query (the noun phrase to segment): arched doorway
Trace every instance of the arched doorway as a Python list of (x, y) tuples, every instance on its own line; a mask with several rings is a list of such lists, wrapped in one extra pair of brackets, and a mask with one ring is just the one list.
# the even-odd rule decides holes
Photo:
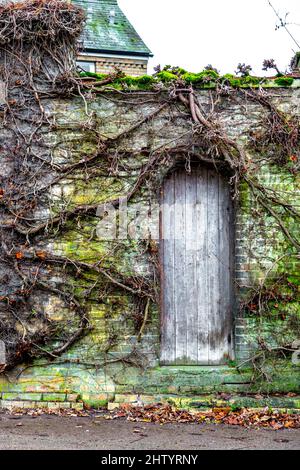
[(184, 168), (178, 168), (167, 176), (162, 187), (160, 231), (161, 263), (161, 285), (162, 289), (161, 308), (161, 364), (170, 365), (221, 365), (233, 358), (233, 320), (234, 300), (233, 287), (234, 227), (233, 206), (228, 181), (213, 168), (196, 165), (189, 175)]

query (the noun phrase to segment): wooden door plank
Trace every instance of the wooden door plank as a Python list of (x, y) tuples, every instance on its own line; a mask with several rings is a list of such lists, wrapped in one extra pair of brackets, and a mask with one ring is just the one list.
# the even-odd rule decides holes
[(186, 288), (187, 284), (186, 275), (186, 256), (185, 223), (185, 213), (186, 193), (185, 189), (186, 181), (186, 172), (180, 171), (176, 173), (175, 194), (175, 250), (174, 257), (175, 261), (174, 266), (174, 295), (176, 322), (176, 364), (184, 364), (188, 363), (187, 358), (187, 320), (186, 309), (187, 293)]
[(174, 303), (174, 236), (175, 232), (174, 219), (174, 211), (175, 195), (174, 191), (175, 179), (172, 173), (164, 182), (162, 197), (161, 216), (161, 233), (160, 233), (162, 249), (161, 257), (162, 263), (162, 311), (161, 334), (161, 364), (171, 364), (175, 362), (176, 348), (176, 329)]
[(197, 256), (198, 248), (197, 225), (197, 173), (196, 171), (186, 175), (186, 194), (185, 217), (186, 221), (185, 228), (186, 257), (185, 262), (186, 270), (185, 274), (187, 295), (186, 302), (187, 332), (187, 359), (190, 364), (198, 364), (198, 304), (197, 273)]
[(196, 262), (197, 296), (198, 326), (198, 364), (208, 365), (208, 349), (209, 345), (208, 338), (209, 334), (208, 315), (208, 268), (207, 245), (207, 230), (208, 214), (207, 210), (208, 204), (208, 173), (206, 167), (199, 167), (196, 169), (197, 177), (196, 220), (197, 242)]

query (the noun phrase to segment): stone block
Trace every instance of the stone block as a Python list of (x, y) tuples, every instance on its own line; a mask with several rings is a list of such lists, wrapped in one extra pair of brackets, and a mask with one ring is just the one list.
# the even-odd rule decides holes
[(133, 403), (137, 401), (137, 395), (127, 394), (116, 394), (115, 397), (115, 401), (119, 403)]
[(64, 402), (66, 399), (66, 394), (64, 393), (44, 393), (42, 396), (42, 400), (48, 402)]
[(45, 406), (46, 404), (47, 408), (52, 409), (59, 409), (61, 404), (62, 403), (50, 402), (46, 403), (45, 401)]
[(36, 402), (32, 401), (23, 401), (23, 408), (30, 409), (35, 409), (36, 407)]
[(5, 400), (9, 400), (28, 401), (41, 401), (42, 399), (42, 394), (40, 393), (26, 393), (8, 392), (3, 392), (2, 397)]
[(83, 403), (71, 403), (71, 408), (76, 410), (79, 411), (84, 409), (84, 407)]
[(120, 403), (116, 402), (111, 402), (109, 403), (108, 403), (107, 407), (108, 411), (112, 411), (116, 409), (120, 408)]
[(67, 409), (71, 407), (71, 403), (67, 402), (48, 402), (47, 405), (48, 408), (51, 409)]
[(9, 410), (16, 408), (24, 408), (24, 403), (27, 403), (23, 401), (19, 401), (1, 400), (1, 407), (5, 409), (11, 409)]
[(76, 393), (78, 394), (67, 394), (66, 399), (69, 402), (77, 402), (77, 401), (80, 396), (80, 394)]
[[(83, 403), (93, 408), (99, 408), (106, 407), (109, 399), (109, 395), (106, 393), (102, 393), (98, 394), (83, 394), (81, 397)], [(115, 396), (111, 393), (110, 398), (112, 398)]]

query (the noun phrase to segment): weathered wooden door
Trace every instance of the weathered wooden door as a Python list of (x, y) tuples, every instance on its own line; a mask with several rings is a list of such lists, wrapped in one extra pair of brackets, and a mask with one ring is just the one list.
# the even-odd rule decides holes
[(233, 210), (227, 181), (213, 169), (197, 166), (190, 175), (183, 169), (178, 169), (166, 178), (162, 189), (161, 206), (161, 227), (162, 299), (161, 345), (161, 363), (172, 365), (218, 365), (233, 357), (232, 319), (233, 309), (232, 269), (233, 257)]

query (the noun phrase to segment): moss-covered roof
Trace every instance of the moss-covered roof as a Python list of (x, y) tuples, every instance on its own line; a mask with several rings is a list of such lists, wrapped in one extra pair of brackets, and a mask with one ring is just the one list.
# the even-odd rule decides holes
[[(152, 53), (142, 40), (120, 8), (117, 0), (72, 0), (73, 3), (81, 7), (86, 11), (87, 19), (86, 25), (83, 36), (83, 43), (85, 51), (90, 52), (97, 52), (117, 54), (123, 54), (150, 57)], [(114, 15), (109, 14), (113, 11)], [(110, 15), (112, 20), (110, 22)]]

